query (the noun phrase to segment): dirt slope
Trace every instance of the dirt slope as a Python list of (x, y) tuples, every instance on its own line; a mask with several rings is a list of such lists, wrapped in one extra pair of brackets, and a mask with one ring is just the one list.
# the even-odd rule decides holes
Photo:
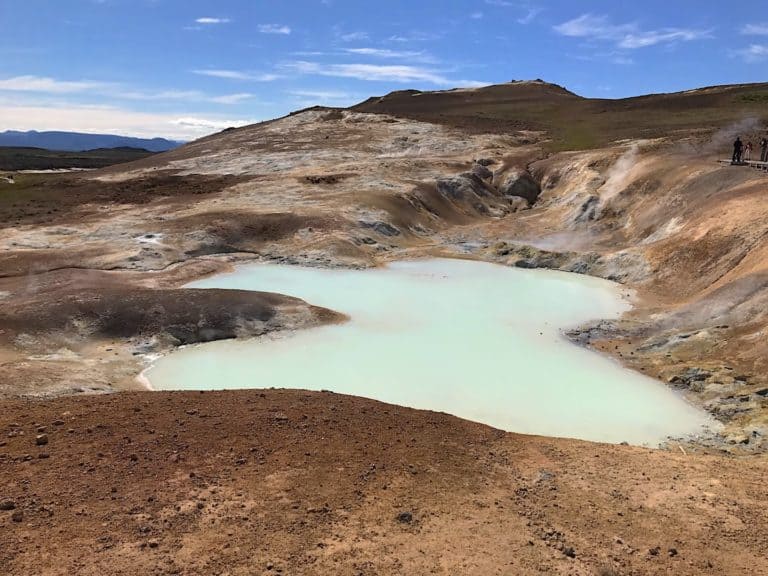
[[(407, 409), (339, 395), (293, 391), (202, 393), (146, 393), (5, 403), (0, 424), (0, 506), (13, 509), (0, 511), (0, 564), (9, 575), (258, 574), (356, 575), (393, 574), (617, 575), (642, 574), (719, 575), (768, 574), (764, 545), (768, 538), (768, 505), (764, 496), (765, 458), (742, 460), (506, 434), (445, 415)], [(36, 445), (43, 434), (48, 443)]]

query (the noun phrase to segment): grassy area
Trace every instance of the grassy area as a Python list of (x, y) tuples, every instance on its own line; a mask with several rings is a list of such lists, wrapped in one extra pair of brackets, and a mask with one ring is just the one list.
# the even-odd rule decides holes
[(39, 170), (79, 168), (100, 168), (116, 164), (133, 161), (151, 156), (153, 153), (142, 149), (126, 148), (100, 149), (83, 152), (52, 151), (38, 148), (0, 147), (0, 171)]
[(505, 133), (525, 129), (546, 131), (551, 140), (549, 147), (552, 151), (589, 149), (606, 145), (617, 140), (711, 133), (748, 119), (756, 119), (765, 125), (768, 121), (768, 84), (721, 86), (670, 94), (661, 94), (615, 100), (583, 98), (556, 85), (535, 83), (512, 83), (473, 90), (414, 93), (410, 92), (396, 92), (381, 98), (372, 98), (352, 108), (364, 112), (382, 113), (451, 125), (483, 132)]

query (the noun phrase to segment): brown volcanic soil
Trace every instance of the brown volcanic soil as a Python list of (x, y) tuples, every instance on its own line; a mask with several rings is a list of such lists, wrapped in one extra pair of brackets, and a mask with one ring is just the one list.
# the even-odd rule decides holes
[[(412, 410), (341, 395), (292, 391), (214, 393), (126, 393), (104, 397), (72, 397), (49, 401), (7, 401), (0, 419), (0, 505), (13, 510), (0, 511), (0, 564), (5, 575), (252, 574), (370, 575), (375, 574), (593, 574), (768, 575), (764, 546), (768, 539), (768, 502), (764, 496), (765, 458), (744, 460), (506, 434), (446, 415)], [(38, 435), (46, 436), (48, 444), (36, 445)]]

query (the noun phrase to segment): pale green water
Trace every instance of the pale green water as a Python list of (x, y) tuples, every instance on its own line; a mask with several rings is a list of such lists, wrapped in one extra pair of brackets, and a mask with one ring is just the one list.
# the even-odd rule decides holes
[(592, 319), (616, 317), (630, 305), (620, 297), (616, 285), (597, 279), (565, 273), (514, 269), (490, 264), (456, 260), (399, 262), (385, 269), (364, 271), (331, 270), (275, 265), (247, 265), (234, 272), (197, 282), (189, 287), (265, 290), (287, 294), (351, 315), (350, 323), (249, 340), (225, 341), (183, 348), (162, 359), (145, 373), (154, 389), (294, 388), (332, 391), (368, 397), (400, 405), (442, 411), (510, 431), (602, 441), (655, 445), (667, 437), (697, 433), (714, 422), (659, 382), (622, 368), (611, 360), (570, 343), (559, 332)]

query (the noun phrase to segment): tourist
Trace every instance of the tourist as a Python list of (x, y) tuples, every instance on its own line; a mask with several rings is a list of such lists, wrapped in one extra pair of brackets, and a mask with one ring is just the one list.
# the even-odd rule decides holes
[(753, 147), (752, 141), (748, 141), (744, 149), (744, 160), (747, 162), (751, 161), (751, 154)]
[(768, 162), (768, 137), (763, 137), (760, 142), (761, 154), (760, 162)]
[(742, 160), (743, 144), (740, 138), (741, 137), (737, 137), (733, 144), (733, 151), (732, 164), (740, 164)]

